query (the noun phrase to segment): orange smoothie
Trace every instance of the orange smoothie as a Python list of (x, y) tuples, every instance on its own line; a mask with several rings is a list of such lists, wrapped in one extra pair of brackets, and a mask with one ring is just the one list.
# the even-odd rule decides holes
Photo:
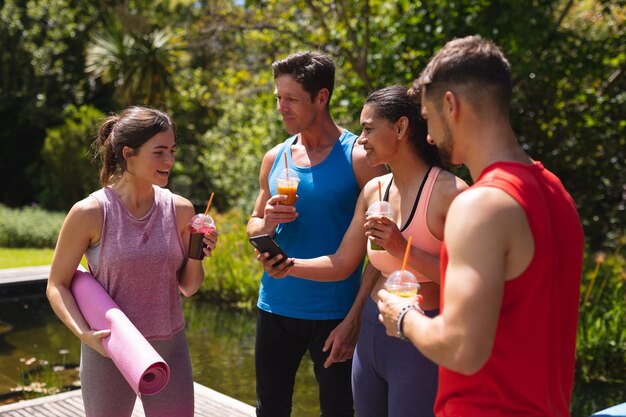
[(291, 205), (291, 206), (295, 205), (296, 200), (297, 186), (297, 182), (292, 182), (294, 183), (277, 184), (277, 193), (283, 195), (287, 195), (287, 199), (280, 202), (277, 204)]

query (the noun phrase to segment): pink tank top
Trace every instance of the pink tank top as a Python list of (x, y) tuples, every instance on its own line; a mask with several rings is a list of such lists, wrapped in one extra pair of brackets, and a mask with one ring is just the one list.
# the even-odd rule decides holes
[[(439, 256), (442, 242), (435, 237), (430, 231), (427, 225), (427, 210), (434, 186), (441, 169), (437, 167), (432, 167), (423, 181), (415, 201), (412, 213), (405, 225), (401, 230), (402, 235), (406, 238), (413, 236), (412, 246), (420, 249), (432, 255)], [(386, 277), (394, 271), (401, 269), (402, 263), (402, 259), (396, 257), (390, 254), (385, 250), (371, 250), (371, 243), (368, 238), (368, 245), (367, 250), (369, 261)], [(418, 271), (408, 265), (407, 269), (413, 273), (417, 278), (419, 282), (427, 282), (431, 281)], [(387, 200), (389, 189), (391, 182), (387, 185), (387, 191), (384, 199)]]
[(147, 339), (166, 339), (184, 327), (184, 321), (177, 279), (177, 274), (184, 262), (184, 247), (178, 231), (176, 212), (172, 194), (169, 190), (154, 186), (155, 200), (149, 212), (141, 218), (135, 218), (124, 206), (116, 192), (108, 186), (91, 194), (98, 200), (103, 216), (103, 225), (101, 239), (97, 247), (90, 248), (86, 254), (90, 270), (129, 319)]

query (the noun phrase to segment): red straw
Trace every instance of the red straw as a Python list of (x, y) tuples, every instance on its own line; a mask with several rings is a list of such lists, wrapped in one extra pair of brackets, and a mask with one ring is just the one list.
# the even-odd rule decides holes
[(378, 189), (379, 201), (382, 201), (381, 183), (379, 180), (378, 182)]
[(413, 236), (409, 236), (407, 244), (401, 270), (403, 271), (407, 268), (406, 267), (408, 261), (410, 248), (411, 248), (412, 240)]
[(205, 218), (206, 217), (208, 213), (210, 207), (214, 196), (214, 193), (212, 192), (208, 201), (208, 203), (206, 209), (204, 213)]

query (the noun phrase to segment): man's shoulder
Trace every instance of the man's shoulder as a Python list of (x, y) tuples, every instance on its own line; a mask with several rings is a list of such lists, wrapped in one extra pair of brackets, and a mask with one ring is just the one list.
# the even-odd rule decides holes
[(287, 142), (293, 138), (294, 137), (289, 137), (291, 138), (288, 138), (284, 141), (275, 145), (271, 149), (266, 152), (263, 158), (265, 162), (269, 163), (273, 163), (276, 158), (279, 154)]

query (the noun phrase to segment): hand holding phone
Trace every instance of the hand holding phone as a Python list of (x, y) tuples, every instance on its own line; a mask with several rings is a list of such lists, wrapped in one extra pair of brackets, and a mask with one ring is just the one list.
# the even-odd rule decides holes
[(283, 262), (288, 259), (287, 255), (274, 240), (270, 235), (266, 234), (255, 236), (249, 238), (250, 243), (261, 253), (269, 252), (269, 258), (273, 258), (280, 254), (283, 258), (271, 266), (275, 267)]

